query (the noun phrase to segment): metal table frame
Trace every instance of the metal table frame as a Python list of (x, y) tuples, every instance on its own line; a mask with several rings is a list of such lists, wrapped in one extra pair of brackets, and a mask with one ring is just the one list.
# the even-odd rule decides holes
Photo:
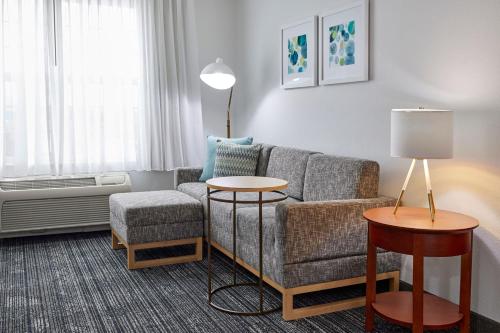
[[(207, 210), (208, 218), (207, 229), (208, 249), (208, 301), (209, 305), (216, 309), (229, 314), (252, 316), (267, 314), (281, 309), (281, 306), (270, 309), (264, 309), (263, 304), (263, 293), (264, 289), (263, 284), (263, 219), (262, 210), (263, 204), (279, 202), (287, 199), (288, 195), (280, 191), (271, 191), (282, 196), (275, 199), (263, 200), (263, 192), (258, 190), (259, 198), (257, 201), (253, 200), (237, 200), (237, 191), (234, 191), (232, 200), (214, 197), (210, 196), (223, 190), (212, 190), (207, 186)], [(225, 285), (212, 290), (211, 245), (211, 201), (214, 201), (233, 204), (233, 212), (232, 216), (233, 226), (233, 279), (232, 284)], [(258, 204), (259, 206), (259, 269), (259, 281), (256, 283), (237, 283), (237, 278), (236, 269), (237, 265), (236, 256), (236, 204)], [(251, 286), (258, 287), (259, 291), (259, 308), (255, 311), (238, 311), (222, 307), (215, 304), (212, 301), (213, 296), (218, 292), (227, 289), (240, 287), (242, 286)]]

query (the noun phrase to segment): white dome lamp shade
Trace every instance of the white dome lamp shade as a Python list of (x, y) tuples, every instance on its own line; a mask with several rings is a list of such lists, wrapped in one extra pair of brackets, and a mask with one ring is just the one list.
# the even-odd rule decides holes
[(413, 159), (406, 178), (394, 209), (394, 215), (401, 203), (402, 198), (412, 174), (416, 160), (422, 160), (424, 169), (430, 213), (432, 221), (434, 221), (435, 213), (435, 208), (427, 159), (443, 159), (452, 158), (453, 154), (453, 112), (448, 110), (420, 109), (393, 109), (391, 113), (391, 156), (396, 157), (411, 158)]
[(224, 63), (222, 58), (217, 58), (215, 63), (212, 63), (206, 66), (202, 71), (200, 75), (200, 79), (206, 84), (211, 87), (215, 89), (222, 90), (228, 89), (234, 86), (236, 79), (234, 74), (230, 67), (225, 64)]
[(221, 90), (225, 90), (231, 88), (229, 96), (228, 104), (227, 109), (227, 120), (226, 124), (227, 130), (227, 137), (230, 138), (231, 137), (230, 114), (231, 103), (232, 101), (233, 89), (236, 79), (234, 74), (230, 67), (225, 64), (224, 63), (222, 58), (217, 58), (215, 63), (211, 63), (204, 68), (200, 74), (200, 79), (206, 84), (211, 87), (215, 89)]

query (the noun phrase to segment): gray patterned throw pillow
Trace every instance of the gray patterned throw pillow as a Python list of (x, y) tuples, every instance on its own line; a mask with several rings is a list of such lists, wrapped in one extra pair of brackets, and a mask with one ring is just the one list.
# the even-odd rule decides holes
[(260, 145), (244, 145), (225, 143), (220, 143), (217, 145), (214, 172), (213, 177), (244, 176), (253, 176), (255, 175), (260, 149)]

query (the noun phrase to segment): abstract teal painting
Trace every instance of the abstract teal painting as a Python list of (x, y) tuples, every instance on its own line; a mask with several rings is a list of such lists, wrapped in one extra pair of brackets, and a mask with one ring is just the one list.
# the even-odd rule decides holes
[(356, 47), (355, 43), (356, 33), (356, 24), (354, 20), (341, 24), (329, 27), (329, 65), (331, 69), (337, 66), (345, 66), (354, 65), (356, 61), (355, 51)]
[(312, 16), (299, 21), (286, 25), (281, 28), (281, 87), (285, 89), (317, 86), (317, 53), (318, 31), (318, 23), (317, 16)]
[(369, 0), (350, 0), (350, 2), (340, 6), (333, 10), (320, 16), (320, 71), (319, 76), (321, 85), (335, 84), (364, 81), (369, 80)]
[(302, 73), (306, 71), (308, 65), (307, 40), (307, 35), (303, 34), (288, 39), (288, 74), (290, 75), (296, 73)]

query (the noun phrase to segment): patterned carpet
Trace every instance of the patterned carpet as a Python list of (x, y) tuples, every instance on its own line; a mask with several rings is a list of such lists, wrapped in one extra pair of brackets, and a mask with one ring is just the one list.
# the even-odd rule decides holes
[[(206, 298), (206, 259), (202, 262), (131, 271), (126, 268), (126, 254), (124, 250), (115, 251), (110, 248), (110, 232), (95, 232), (80, 234), (73, 234), (0, 240), (0, 332), (320, 332), (364, 332), (364, 312), (363, 308), (289, 322), (282, 321), (280, 312), (258, 317), (243, 317), (224, 314), (208, 306)], [(303, 305), (364, 294), (363, 285), (330, 292), (317, 293), (298, 299), (296, 305)], [(248, 308), (248, 301), (255, 302), (254, 291), (243, 289), (237, 292), (231, 291), (217, 298), (218, 304), (237, 305), (242, 309)], [(215, 268), (217, 276), (213, 282), (219, 287), (225, 281), (230, 281), (231, 263), (225, 256), (215, 251)], [(377, 321), (377, 332), (410, 332), (405, 329)], [(272, 306), (280, 303), (280, 295), (271, 290), (266, 296)], [(159, 255), (172, 254), (172, 250), (143, 252), (142, 257), (155, 257)], [(241, 280), (253, 280), (253, 276), (240, 270)], [(190, 249), (179, 249), (174, 252), (180, 254)]]

